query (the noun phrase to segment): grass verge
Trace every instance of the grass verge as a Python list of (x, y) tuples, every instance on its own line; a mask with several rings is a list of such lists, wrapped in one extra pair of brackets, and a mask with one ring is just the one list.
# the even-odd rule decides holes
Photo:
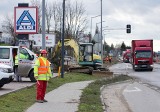
[[(23, 112), (29, 107), (35, 103), (35, 99), (36, 95), (35, 96), (36, 90), (35, 85), (32, 86), (27, 88), (22, 89), (18, 91), (1, 96), (0, 97), (0, 112)], [(49, 81), (49, 84), (47, 88), (47, 92), (48, 92), (66, 83), (73, 82), (89, 80), (93, 80), (98, 78), (90, 75), (89, 75), (77, 73), (68, 73), (70, 74), (65, 74), (64, 78), (54, 78)]]
[(112, 79), (105, 79), (107, 78), (103, 79), (97, 80), (94, 82), (89, 84), (89, 86), (84, 89), (82, 95), (80, 99), (79, 111), (77, 112), (104, 112), (104, 110), (103, 110), (101, 101), (100, 96), (101, 92), (100, 94), (100, 87), (103, 87), (101, 86), (109, 84), (122, 81), (126, 80), (131, 79), (130, 77), (123, 75), (119, 75), (121, 76), (118, 76)]
[[(99, 77), (95, 77), (95, 76), (78, 73), (67, 73), (69, 74), (65, 74), (64, 78), (59, 78), (57, 77), (50, 80), (47, 88), (47, 92), (48, 92), (66, 83), (73, 82), (83, 81), (90, 80), (96, 80), (95, 82), (91, 83), (87, 88), (85, 88), (82, 96), (80, 102), (81, 102), (79, 106), (79, 112), (103, 112), (102, 106), (100, 98), (100, 87), (103, 85), (128, 79), (127, 75), (126, 77), (122, 76), (118, 77), (111, 80), (104, 80), (106, 79), (97, 80)], [(35, 85), (32, 86), (27, 88), (22, 89), (18, 91), (1, 96), (0, 97), (0, 112), (23, 112), (28, 108), (35, 103), (35, 99), (36, 95), (35, 96), (36, 90)]]

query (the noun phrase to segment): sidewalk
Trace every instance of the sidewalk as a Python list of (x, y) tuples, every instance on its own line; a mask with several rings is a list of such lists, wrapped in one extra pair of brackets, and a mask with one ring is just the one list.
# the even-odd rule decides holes
[(89, 86), (87, 85), (93, 81), (83, 81), (79, 82), (69, 83), (63, 85), (56, 89), (46, 94), (45, 99), (49, 101), (45, 103), (36, 103), (31, 106), (31, 107), (26, 110), (26, 112), (76, 112), (78, 110), (79, 100), (82, 93), (82, 91), (85, 87)]

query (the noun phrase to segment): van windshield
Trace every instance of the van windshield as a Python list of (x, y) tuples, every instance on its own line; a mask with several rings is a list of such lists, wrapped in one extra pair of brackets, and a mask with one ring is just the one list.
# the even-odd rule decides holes
[(9, 59), (10, 53), (10, 49), (8, 48), (0, 48), (0, 59)]

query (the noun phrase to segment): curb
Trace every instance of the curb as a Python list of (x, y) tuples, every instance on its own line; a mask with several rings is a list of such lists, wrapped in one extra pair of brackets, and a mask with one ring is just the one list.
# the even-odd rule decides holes
[(114, 85), (124, 83), (130, 82), (135, 80), (127, 80), (125, 81), (118, 82), (107, 84), (108, 85), (103, 85), (100, 89), (101, 94), (100, 97), (102, 104), (103, 109), (104, 111), (102, 112), (107, 112), (107, 107), (108, 107), (105, 103), (104, 98), (102, 94), (102, 91), (106, 88), (104, 87)]

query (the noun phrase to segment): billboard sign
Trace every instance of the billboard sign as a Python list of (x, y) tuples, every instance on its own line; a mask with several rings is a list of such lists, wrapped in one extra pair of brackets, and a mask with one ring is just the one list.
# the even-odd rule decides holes
[(37, 7), (15, 7), (14, 12), (14, 29), (15, 33), (20, 34), (32, 34), (37, 33), (38, 29), (38, 14)]
[[(33, 46), (38, 47), (42, 47), (42, 34), (30, 34), (29, 36), (29, 40), (32, 40), (33, 42)], [(55, 35), (53, 34), (45, 34), (45, 37), (46, 47), (54, 47), (55, 45)]]

